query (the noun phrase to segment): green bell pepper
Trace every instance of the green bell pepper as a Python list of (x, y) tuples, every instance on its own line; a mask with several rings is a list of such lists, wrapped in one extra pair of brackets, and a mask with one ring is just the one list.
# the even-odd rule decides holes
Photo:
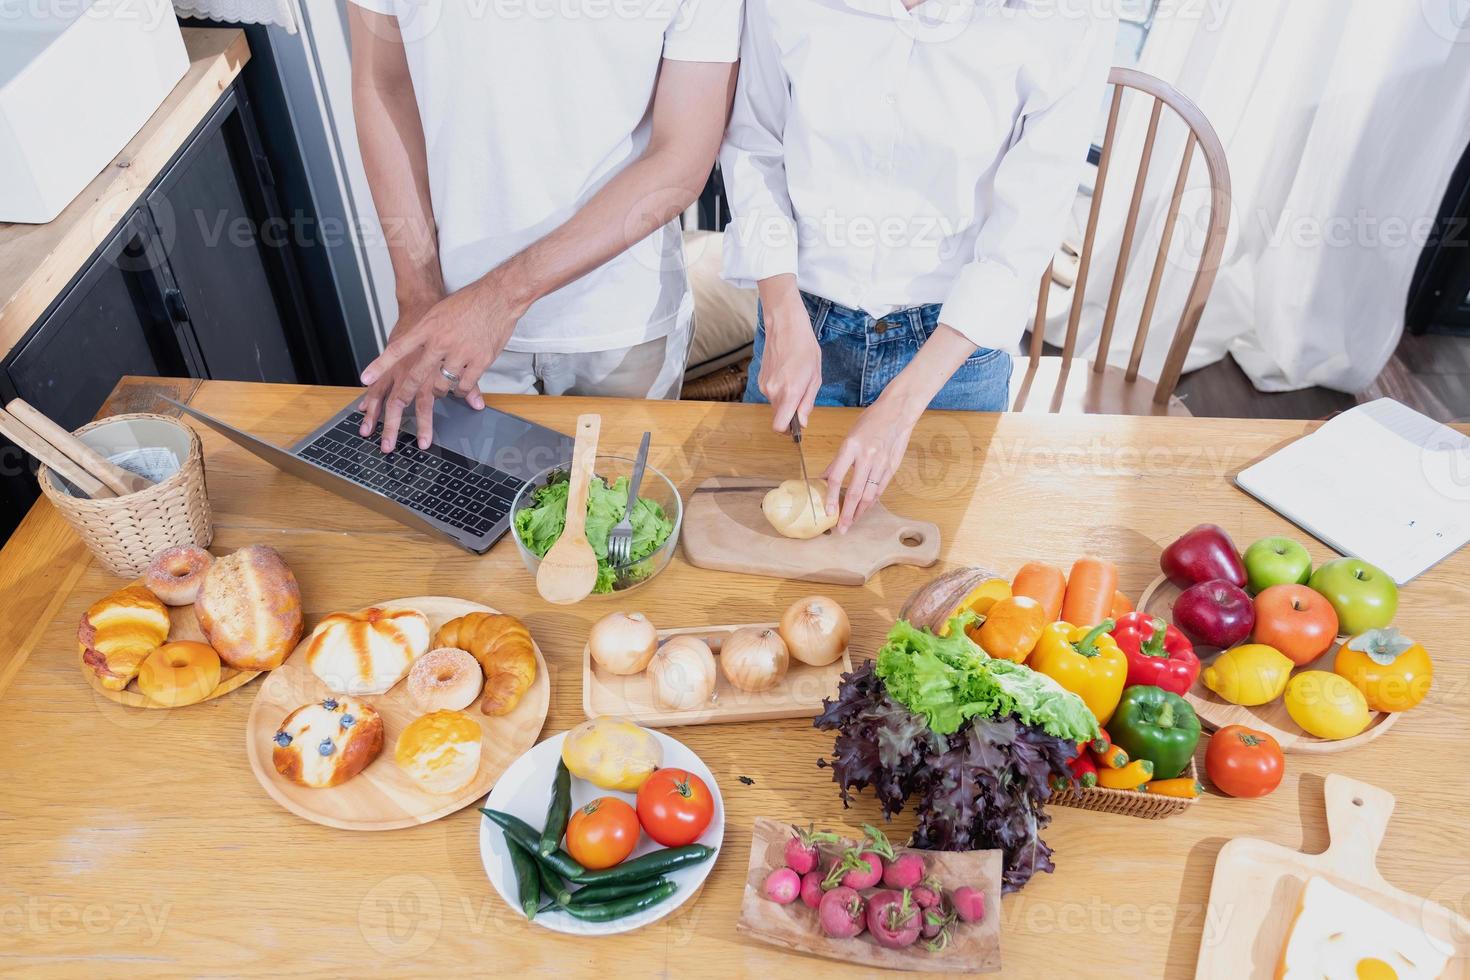
[(1146, 759), (1153, 763), (1155, 779), (1176, 778), (1187, 770), (1201, 734), (1201, 725), (1193, 709), (1183, 697), (1155, 686), (1135, 685), (1126, 689), (1106, 729), (1114, 743), (1128, 753), (1130, 759)]

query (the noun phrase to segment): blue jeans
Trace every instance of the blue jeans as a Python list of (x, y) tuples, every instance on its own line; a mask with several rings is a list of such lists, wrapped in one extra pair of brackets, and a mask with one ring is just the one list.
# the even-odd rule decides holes
[[(934, 304), (892, 313), (880, 320), (805, 292), (801, 293), (822, 351), (822, 384), (815, 404), (822, 406), (867, 407), (916, 355), (920, 347), (939, 326), (940, 305)], [(980, 348), (951, 377), (927, 407), (932, 409), (1002, 412), (1008, 408), (1012, 357), (1005, 351)], [(759, 314), (752, 361), (743, 398), (747, 402), (766, 403), (758, 384), (765, 343), (763, 309)]]

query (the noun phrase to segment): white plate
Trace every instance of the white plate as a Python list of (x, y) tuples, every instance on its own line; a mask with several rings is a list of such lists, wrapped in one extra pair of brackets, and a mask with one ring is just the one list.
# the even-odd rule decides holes
[[(660, 904), (624, 918), (602, 923), (579, 920), (558, 909), (539, 913), (533, 922), (554, 931), (578, 935), (609, 935), (635, 930), (670, 915), (698, 892), (720, 855), (725, 823), (723, 801), (711, 771), (691, 750), (667, 734), (651, 731), (663, 747), (663, 768), (682, 768), (703, 779), (713, 798), (714, 810), (711, 822), (697, 842), (716, 849), (717, 853), (702, 863), (675, 871), (666, 877), (678, 884), (678, 890)], [(566, 732), (542, 741), (520, 757), (501, 775), (483, 806), (515, 815), (537, 829), (543, 828), (552, 782)], [(501, 828), (481, 814), (480, 849), (483, 864), (492, 885), (510, 907), (520, 913), (514, 873)], [(636, 806), (636, 794), (604, 790), (574, 776), (570, 784), (573, 810), (601, 796), (614, 796)], [(659, 845), (644, 835), (629, 859), (660, 849)]]

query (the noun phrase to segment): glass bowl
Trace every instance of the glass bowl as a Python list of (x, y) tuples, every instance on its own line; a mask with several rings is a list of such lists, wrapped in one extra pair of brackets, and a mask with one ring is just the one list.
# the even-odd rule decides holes
[[(647, 556), (624, 565), (611, 565), (613, 580), (611, 593), (592, 592), (594, 596), (601, 594), (618, 594), (646, 583), (668, 565), (676, 549), (681, 528), (683, 512), (682, 500), (676, 487), (665, 475), (651, 465), (646, 465), (639, 496), (660, 506), (673, 525), (667, 540)], [(553, 476), (567, 471), (570, 463), (562, 463), (537, 473), (517, 494), (512, 505), (510, 534), (526, 567), (534, 577), (539, 569), (540, 559), (521, 539), (516, 529), (515, 516), (523, 509), (532, 505), (532, 493), (548, 484)], [(594, 476), (603, 478), (610, 486), (623, 476), (631, 479), (636, 460), (622, 456), (597, 455)], [(588, 535), (595, 551), (605, 555), (606, 539), (599, 541)]]

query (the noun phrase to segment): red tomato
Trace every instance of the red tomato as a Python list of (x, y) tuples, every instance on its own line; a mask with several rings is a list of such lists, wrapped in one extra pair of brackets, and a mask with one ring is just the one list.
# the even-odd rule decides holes
[(572, 857), (586, 868), (596, 870), (610, 867), (624, 861), (636, 847), (640, 835), (638, 815), (629, 804), (615, 797), (600, 797), (571, 813), (566, 832), (567, 850)]
[(1277, 788), (1284, 774), (1284, 757), (1278, 742), (1269, 734), (1238, 725), (1231, 725), (1220, 729), (1209, 741), (1206, 752), (1206, 772), (1210, 781), (1223, 792), (1234, 797), (1250, 798), (1266, 796)]
[(705, 783), (696, 775), (681, 769), (660, 769), (651, 775), (639, 790), (637, 796), (637, 817), (648, 836), (665, 847), (675, 847), (693, 843), (702, 835), (713, 817), (714, 801)]

